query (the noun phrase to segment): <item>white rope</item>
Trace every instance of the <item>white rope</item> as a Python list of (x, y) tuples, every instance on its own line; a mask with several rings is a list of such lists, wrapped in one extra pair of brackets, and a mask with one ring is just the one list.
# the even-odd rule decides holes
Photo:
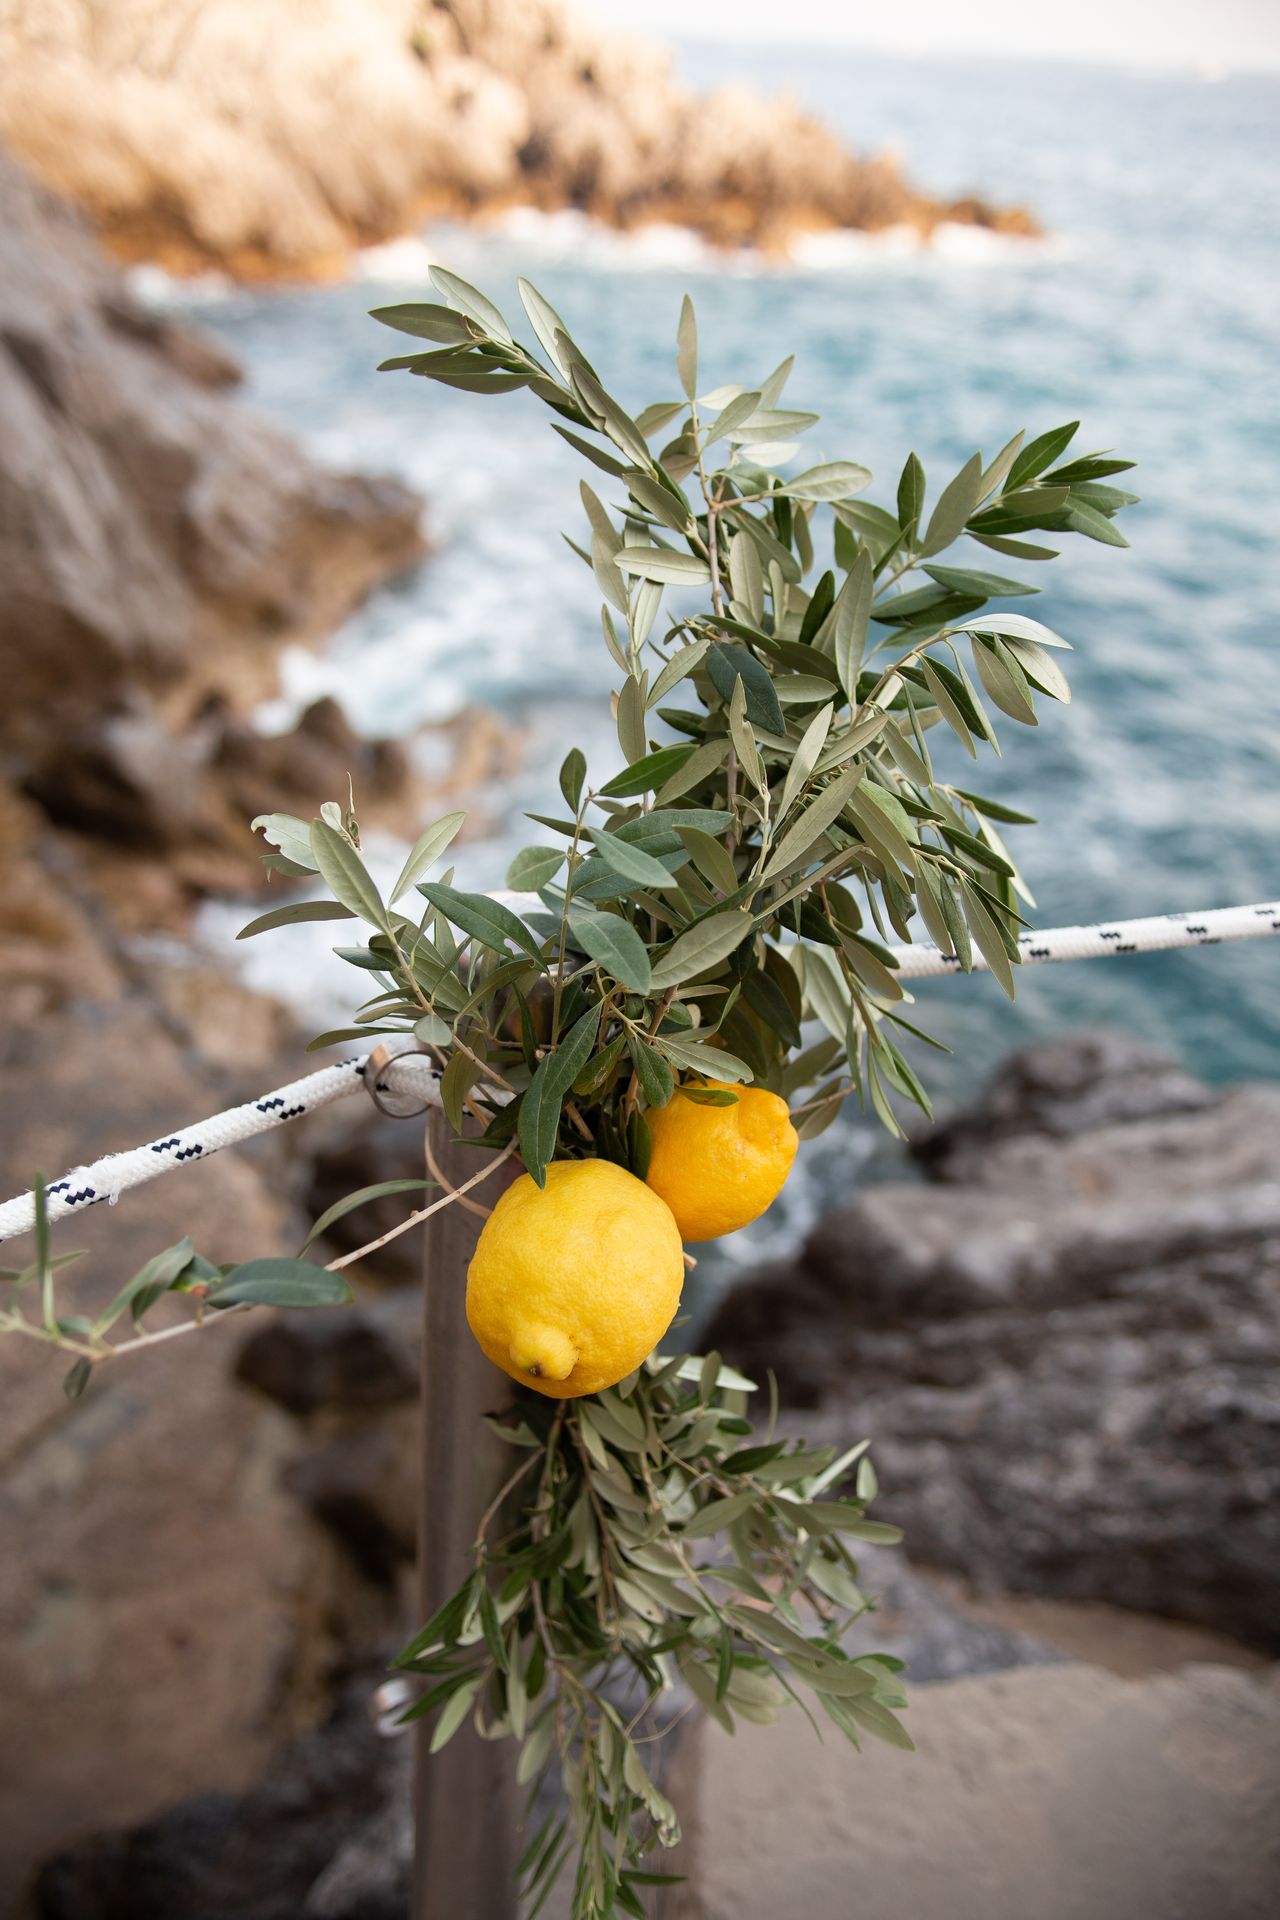
[[(51, 1222), (104, 1200), (113, 1205), (121, 1193), (177, 1166), (190, 1164), (355, 1093), (366, 1085), (367, 1055), (333, 1065), (257, 1099), (144, 1145), (76, 1168), (48, 1188), (48, 1214)], [(1213, 945), (1280, 932), (1280, 902), (1022, 933), (1018, 939), (1024, 965)], [(382, 1068), (375, 1091), (414, 1101), (418, 1107), (440, 1104), (438, 1072), (424, 1055), (408, 1053)], [(902, 978), (923, 978), (959, 972), (959, 962), (928, 943), (892, 949)], [(31, 1229), (35, 1218), (34, 1194), (28, 1192), (0, 1206), (0, 1242)], [(986, 965), (975, 952), (974, 970)]]
[[(1018, 941), (1023, 965), (1212, 945), (1280, 932), (1280, 904), (1273, 903), (1161, 915), (1124, 921), (1104, 921), (1093, 925), (1021, 932)], [(892, 949), (902, 978), (923, 978), (960, 972), (959, 961), (928, 942)], [(975, 950), (973, 969), (985, 969), (986, 963)]]
[[(154, 1141), (73, 1169), (48, 1188), (48, 1217), (52, 1222), (104, 1200), (113, 1205), (122, 1192), (151, 1180), (173, 1168), (192, 1164), (226, 1147), (237, 1145), (357, 1092), (364, 1086), (368, 1055), (335, 1064), (238, 1107), (219, 1113)], [(439, 1075), (424, 1055), (412, 1054), (394, 1060), (379, 1079), (377, 1091), (416, 1096), (418, 1105), (439, 1105)], [(32, 1228), (35, 1221), (35, 1193), (26, 1193), (0, 1206), (0, 1242)]]

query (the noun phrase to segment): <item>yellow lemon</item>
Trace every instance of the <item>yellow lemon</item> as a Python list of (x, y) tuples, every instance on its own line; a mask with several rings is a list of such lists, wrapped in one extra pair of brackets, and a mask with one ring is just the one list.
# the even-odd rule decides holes
[(502, 1196), (482, 1231), (468, 1271), (466, 1309), (471, 1330), (488, 1358), (512, 1377), (551, 1397), (566, 1398), (594, 1393), (621, 1380), (651, 1354), (677, 1312), (684, 1276), (682, 1241), (669, 1207), (632, 1174), (609, 1162), (593, 1159), (551, 1163), (543, 1190), (525, 1173)]
[(710, 1081), (709, 1087), (737, 1094), (733, 1105), (710, 1105), (693, 1101), (678, 1089), (666, 1106), (647, 1112), (653, 1147), (647, 1185), (668, 1204), (684, 1240), (703, 1241), (727, 1235), (765, 1213), (785, 1184), (798, 1148), (798, 1137), (784, 1100), (769, 1090)]

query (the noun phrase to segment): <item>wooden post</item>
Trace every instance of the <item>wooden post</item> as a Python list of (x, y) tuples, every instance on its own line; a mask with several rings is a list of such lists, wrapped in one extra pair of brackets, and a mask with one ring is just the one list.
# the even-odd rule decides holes
[[(506, 1451), (480, 1418), (503, 1404), (502, 1377), (483, 1356), (465, 1324), (465, 1273), (483, 1220), (458, 1203), (437, 1213), (426, 1225), (419, 1558), (421, 1614), (426, 1620), (466, 1578), (477, 1522), (511, 1464)], [(437, 1757), (428, 1753), (430, 1722), (418, 1734), (415, 1798), (414, 1920), (515, 1920), (518, 1798), (514, 1772), (517, 1753), (513, 1741), (482, 1741), (468, 1722)], [(489, 1152), (455, 1142), (442, 1113), (431, 1113), (428, 1136), (438, 1167), (456, 1185), (475, 1172)], [(521, 1170), (512, 1160), (475, 1191), (475, 1198), (489, 1209)]]

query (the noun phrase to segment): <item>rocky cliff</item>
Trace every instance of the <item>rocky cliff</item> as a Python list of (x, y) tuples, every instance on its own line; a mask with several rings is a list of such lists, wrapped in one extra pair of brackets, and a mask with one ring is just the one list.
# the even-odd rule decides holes
[(719, 243), (781, 247), (798, 229), (915, 227), (927, 232), (945, 218), (1030, 232), (1030, 218), (969, 200), (946, 206), (911, 189), (891, 160), (855, 158), (831, 129), (793, 102), (729, 88), (697, 98), (678, 82), (663, 51), (607, 30), (563, 0), (90, 0), (71, 8), (50, 0), (8, 0), (0, 10), (0, 132), (44, 179), (83, 204), (120, 252), (185, 270), (213, 264), (245, 277), (335, 273), (352, 245), (384, 239), (432, 212), (467, 214), (517, 203), (583, 209), (622, 227), (660, 219), (690, 225)]
[[(0, 1074), (0, 1195), (28, 1187), (37, 1168), (62, 1170), (242, 1100), (300, 1071), (299, 1039), (282, 1007), (238, 987), (173, 939), (202, 893), (254, 885), (262, 872), (247, 821), (259, 810), (315, 811), (349, 769), (376, 815), (412, 833), (436, 783), (485, 782), (507, 737), (484, 716), (472, 716), (428, 744), (425, 768), (400, 746), (360, 741), (332, 701), (312, 707), (293, 732), (267, 740), (253, 730), (246, 708), (272, 681), (278, 643), (321, 633), (373, 584), (422, 554), (421, 502), (397, 482), (326, 472), (227, 393), (238, 373), (219, 348), (138, 309), (75, 215), (0, 157)], [(0, 1343), (0, 1916), (40, 1852), (104, 1823), (135, 1819), (185, 1791), (252, 1780), (280, 1738), (328, 1713), (334, 1666), (372, 1620), (383, 1639), (393, 1633), (394, 1582), (351, 1574), (348, 1549), (285, 1492), (283, 1477), (298, 1450), (294, 1421), (235, 1382), (226, 1337), (137, 1370), (124, 1362), (76, 1409), (60, 1394), (61, 1357), (12, 1338)], [(84, 1217), (58, 1238), (92, 1254), (68, 1279), (81, 1309), (96, 1312), (144, 1259), (188, 1230), (217, 1258), (295, 1249), (316, 1206), (311, 1163), (322, 1137), (303, 1127)], [(354, 1189), (330, 1143), (316, 1178)]]

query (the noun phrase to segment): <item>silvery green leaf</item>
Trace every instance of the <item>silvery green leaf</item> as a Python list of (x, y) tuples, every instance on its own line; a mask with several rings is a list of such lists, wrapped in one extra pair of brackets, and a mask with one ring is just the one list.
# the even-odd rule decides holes
[(917, 839), (910, 817), (895, 797), (870, 780), (862, 784), (851, 800), (851, 808), (872, 844), (879, 843), (898, 864), (909, 870), (911, 866), (913, 842)]
[(348, 1302), (351, 1297), (350, 1287), (341, 1275), (300, 1259), (264, 1258), (239, 1264), (208, 1292), (208, 1305), (220, 1309), (243, 1304), (289, 1307), (330, 1306)]
[(843, 1045), (848, 1041), (852, 1006), (850, 990), (829, 949), (812, 944), (803, 951), (803, 982), (805, 998), (814, 1015), (834, 1038)]
[(691, 756), (669, 776), (655, 794), (656, 803), (661, 807), (713, 776), (723, 764), (727, 756), (728, 742), (722, 738), (709, 741), (696, 748)]
[(842, 685), (852, 704), (856, 701), (857, 682), (865, 647), (874, 587), (874, 576), (870, 557), (865, 548), (859, 554), (838, 595), (830, 616), (833, 654)]
[(1008, 636), (1004, 642), (1007, 651), (1017, 662), (1028, 679), (1048, 696), (1066, 704), (1071, 702), (1071, 689), (1066, 677), (1051, 654), (1037, 642)]
[(762, 406), (769, 409), (775, 408), (794, 367), (794, 355), (788, 355), (760, 385), (761, 401)]
[(860, 492), (871, 483), (872, 473), (858, 463), (839, 461), (818, 466), (788, 480), (783, 490), (789, 497), (822, 502), (845, 500)]
[(697, 332), (695, 311), (690, 297), (685, 293), (682, 302), (677, 332), (677, 370), (682, 387), (689, 400), (693, 401), (696, 395), (697, 371)]
[[(751, 469), (766, 475), (789, 464), (800, 452), (799, 443), (784, 441), (763, 441), (751, 444), (749, 457)], [(735, 464), (735, 472), (742, 463), (742, 452), (740, 447)]]
[(733, 600), (744, 608), (750, 622), (758, 628), (764, 616), (764, 578), (758, 550), (747, 534), (739, 533), (730, 541), (728, 563), (730, 589)]
[(470, 343), (475, 337), (464, 316), (448, 307), (425, 303), (410, 303), (382, 307), (371, 310), (370, 317), (393, 329), (413, 336), (446, 343)]
[(642, 507), (649, 507), (649, 511), (678, 534), (685, 534), (693, 524), (693, 510), (686, 499), (678, 499), (671, 490), (648, 474), (628, 468), (628, 487)]
[(965, 915), (975, 941), (993, 974), (1009, 998), (1014, 998), (1015, 990), (1010, 954), (998, 926), (986, 904), (967, 880), (962, 879), (958, 883), (963, 902)]
[(455, 925), (493, 951), (502, 953), (509, 942), (528, 954), (545, 972), (546, 964), (537, 941), (527, 926), (506, 906), (483, 895), (460, 891), (443, 883), (418, 883), (418, 889), (438, 911)]
[(802, 792), (826, 743), (833, 716), (833, 708), (826, 704), (809, 723), (797, 747), (785, 781), (776, 816), (779, 825), (785, 820), (791, 808)]
[(698, 556), (655, 547), (623, 547), (614, 555), (616, 566), (626, 573), (662, 583), (689, 585), (704, 583), (710, 580), (710, 570), (707, 562)]
[(559, 779), (560, 788), (567, 805), (576, 812), (579, 804), (586, 773), (586, 760), (581, 750), (575, 747), (570, 750), (560, 768)]
[(689, 645), (681, 647), (668, 661), (659, 674), (648, 696), (648, 706), (653, 707), (666, 697), (679, 682), (693, 672), (705, 657), (712, 642), (703, 637)]
[(1037, 587), (983, 571), (934, 564), (925, 566), (922, 571), (936, 583), (955, 592), (994, 598), (1026, 596), (1040, 592)]
[[(718, 1383), (722, 1390), (750, 1393), (758, 1390), (757, 1383), (749, 1379), (738, 1371), (722, 1363)], [(687, 1381), (697, 1381), (700, 1377), (702, 1363), (700, 1359), (690, 1356), (681, 1359), (675, 1366), (675, 1378)]]
[(1000, 491), (1021, 449), (1025, 433), (1020, 430), (1004, 447), (982, 474), (979, 497), (980, 502), (985, 501)]
[(641, 794), (670, 779), (697, 751), (689, 745), (682, 744), (658, 749), (635, 761), (598, 790), (603, 797), (625, 797)]
[(619, 916), (605, 912), (593, 912), (570, 907), (569, 920), (576, 942), (589, 957), (603, 967), (629, 991), (647, 995), (651, 986), (651, 970), (644, 942), (634, 928)]
[(363, 861), (347, 837), (323, 818), (313, 821), (310, 832), (311, 851), (316, 866), (335, 898), (357, 916), (385, 932), (390, 928), (389, 917), (376, 886)]
[(635, 886), (664, 889), (671, 881), (673, 869), (635, 845), (620, 839), (617, 834), (596, 828), (587, 828), (587, 835), (608, 865), (615, 872)]
[(1009, 475), (1009, 489), (1014, 490), (1041, 474), (1056, 461), (1078, 431), (1079, 420), (1049, 430), (1033, 439), (1016, 457)]
[(1028, 640), (1043, 647), (1071, 650), (1071, 644), (1042, 623), (1030, 617), (1001, 610), (992, 610), (958, 623), (952, 630), (956, 632), (974, 632)]
[(768, 567), (776, 565), (784, 581), (790, 584), (797, 584), (801, 577), (800, 563), (796, 555), (781, 544), (763, 524), (751, 512), (749, 508), (729, 504), (723, 510), (722, 519), (729, 519), (735, 527), (741, 529), (757, 545), (763, 563)]
[(627, 1403), (610, 1403), (600, 1396), (583, 1400), (580, 1409), (580, 1418), (602, 1438), (625, 1453), (642, 1450), (645, 1438), (643, 1419), (637, 1422), (623, 1419), (621, 1409)]
[(316, 863), (311, 849), (309, 823), (290, 814), (276, 813), (257, 816), (251, 823), (251, 831), (263, 833), (264, 839), (290, 861), (310, 872), (316, 871)]
[(443, 296), (484, 330), (487, 335), (509, 345), (514, 345), (514, 339), (501, 313), (487, 297), (464, 280), (441, 267), (431, 267), (430, 274), (433, 284)]
[[(630, 615), (629, 598), (627, 585), (606, 540), (597, 532), (593, 532), (590, 560), (597, 583), (606, 601), (628, 620)], [(615, 644), (610, 649), (626, 671), (628, 665)]]
[(785, 734), (785, 723), (773, 678), (766, 667), (743, 646), (717, 641), (708, 655), (707, 668), (715, 688), (727, 702), (733, 697), (735, 681), (741, 680), (744, 690), (747, 714), (753, 725), (778, 735)]
[(583, 363), (574, 365), (570, 376), (573, 390), (590, 416), (599, 422), (604, 432), (643, 470), (651, 465), (651, 456), (642, 432)]
[(319, 901), (294, 902), (274, 909), (256, 918), (240, 930), (235, 938), (245, 939), (278, 927), (295, 923), (336, 920), (356, 917), (351, 909), (335, 901)]
[(1014, 720), (1034, 727), (1038, 720), (1026, 678), (1013, 656), (996, 640), (988, 641), (975, 634), (972, 639), (972, 651), (975, 665), (984, 688), (996, 706)]
[[(764, 782), (763, 766), (759, 756), (748, 715), (748, 701), (743, 679), (740, 674), (734, 677), (732, 695), (729, 704), (728, 722), (730, 738), (737, 754), (740, 769), (755, 788), (762, 789)], [(712, 655), (713, 675), (715, 655)]]
[(976, 758), (976, 750), (964, 715), (942, 677), (928, 658), (922, 655), (918, 663), (931, 695), (943, 718), (960, 740), (971, 758)]
[(472, 1707), (486, 1675), (482, 1673), (467, 1679), (451, 1696), (440, 1712), (429, 1743), (429, 1751), (434, 1754), (440, 1751), (460, 1728)]
[(750, 1082), (754, 1077), (752, 1068), (745, 1062), (722, 1048), (664, 1031), (655, 1036), (654, 1044), (662, 1049), (678, 1069), (698, 1073), (709, 1079), (733, 1083)]
[(568, 366), (562, 359), (556, 339), (557, 332), (567, 335), (567, 329), (557, 313), (529, 281), (522, 277), (516, 280), (520, 298), (536, 335), (552, 364), (563, 378), (568, 378)]
[(906, 1730), (891, 1712), (873, 1699), (855, 1698), (847, 1702), (848, 1710), (861, 1726), (877, 1738), (904, 1751), (915, 1752), (914, 1743)]
[(723, 842), (710, 832), (697, 828), (681, 828), (676, 829), (698, 872), (724, 896), (736, 892), (739, 883), (734, 863)]
[(556, 1049), (543, 1057), (521, 1103), (518, 1127), (521, 1153), (527, 1171), (539, 1187), (545, 1186), (546, 1168), (554, 1154), (563, 1103), (573, 1082), (590, 1057), (600, 1026), (600, 1009), (598, 1005), (590, 1007), (574, 1024)]
[(521, 850), (514, 856), (507, 870), (506, 883), (511, 891), (538, 893), (558, 872), (566, 857), (564, 849), (545, 846), (532, 846)]
[(666, 1060), (652, 1047), (632, 1032), (627, 1033), (627, 1043), (646, 1103), (651, 1108), (666, 1106), (674, 1091), (674, 1077)]
[(926, 557), (942, 550), (958, 538), (978, 504), (982, 479), (982, 457), (975, 453), (943, 491), (933, 509), (920, 548), (921, 554)]
[(590, 486), (584, 481), (579, 481), (580, 496), (592, 528), (593, 535), (599, 538), (606, 553), (611, 557), (617, 554), (623, 543), (606, 508)]
[(629, 763), (634, 764), (648, 757), (649, 750), (646, 732), (646, 699), (647, 675), (639, 678), (629, 673), (618, 695), (616, 711), (616, 725), (619, 742)]
[(718, 440), (734, 432), (755, 414), (760, 405), (760, 392), (751, 391), (736, 394), (722, 408), (705, 437), (704, 446), (709, 447)]
[[(812, 412), (782, 409), (768, 409), (758, 405), (752, 414), (728, 430), (732, 439), (742, 444), (753, 445), (804, 432), (817, 423), (819, 416)], [(717, 432), (721, 430), (722, 415), (717, 424)]]
[(455, 811), (443, 817), (425, 830), (409, 853), (390, 895), (392, 905), (423, 876), (453, 841), (466, 819), (466, 811)]
[(749, 1490), (712, 1501), (705, 1506), (682, 1528), (682, 1538), (705, 1538), (721, 1531), (750, 1508), (755, 1502), (756, 1496)]
[(667, 425), (685, 410), (684, 402), (655, 402), (644, 408), (636, 417), (636, 424), (647, 439)]
[(625, 478), (627, 470), (623, 463), (604, 450), (596, 447), (558, 422), (552, 421), (551, 428), (600, 470), (616, 478)]
[(809, 856), (810, 849), (830, 828), (851, 800), (863, 778), (864, 769), (860, 766), (847, 769), (824, 790), (794, 822), (776, 845), (761, 877), (767, 881), (788, 872)]

